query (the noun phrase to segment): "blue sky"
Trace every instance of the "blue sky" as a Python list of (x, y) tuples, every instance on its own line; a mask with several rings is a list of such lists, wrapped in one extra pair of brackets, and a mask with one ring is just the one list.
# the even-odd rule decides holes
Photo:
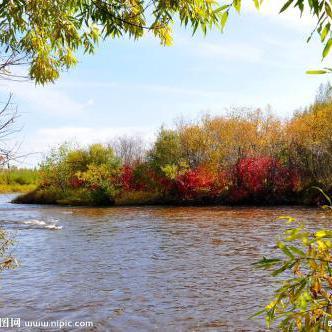
[(140, 135), (150, 142), (161, 125), (171, 126), (177, 118), (196, 119), (204, 113), (221, 114), (229, 107), (240, 106), (265, 108), (269, 103), (275, 113), (283, 117), (290, 116), (295, 110), (312, 102), (319, 84), (327, 80), (328, 76), (310, 76), (305, 74), (306, 69), (321, 68), (321, 46), (317, 39), (306, 45), (306, 40), (313, 27), (313, 22), (306, 16), (299, 20), (299, 14), (278, 15), (278, 6), (272, 1), (265, 3), (259, 14), (250, 5), (239, 15), (234, 12), (224, 33), (212, 31), (205, 37), (198, 35), (192, 37), (190, 32), (176, 26), (174, 36), (174, 46), (165, 48), (149, 34), (139, 42), (125, 39), (102, 42), (93, 56), (80, 56), (79, 64), (61, 77), (56, 83), (36, 88), (33, 83), (18, 83), (0, 82), (2, 99), (11, 90), (14, 94), (14, 98), (21, 116), (18, 123), (24, 127), (17, 139), (21, 142), (21, 152), (38, 152), (20, 162), (25, 166), (35, 166), (49, 148), (66, 140), (87, 144), (93, 142), (106, 142), (119, 135)]

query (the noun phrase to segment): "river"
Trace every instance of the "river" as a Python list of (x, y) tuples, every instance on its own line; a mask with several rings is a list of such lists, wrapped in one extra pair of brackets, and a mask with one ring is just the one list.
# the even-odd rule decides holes
[(95, 327), (82, 330), (105, 331), (265, 331), (264, 319), (248, 319), (252, 314), (268, 301), (274, 288), (273, 281), (267, 272), (255, 269), (252, 264), (264, 255), (268, 256), (274, 253), (274, 239), (281, 231), (284, 223), (272, 220), (281, 215), (291, 215), (315, 226), (329, 226), (330, 218), (322, 210), (296, 207), (261, 208), (199, 207), (144, 207), (112, 208), (83, 208), (9, 204), (12, 195), (0, 195), (0, 224), (13, 234), (16, 242), (11, 253), (20, 261), (20, 266), (14, 270), (4, 271), (0, 283), (0, 317), (18, 317), (22, 320), (41, 320), (92, 321)]

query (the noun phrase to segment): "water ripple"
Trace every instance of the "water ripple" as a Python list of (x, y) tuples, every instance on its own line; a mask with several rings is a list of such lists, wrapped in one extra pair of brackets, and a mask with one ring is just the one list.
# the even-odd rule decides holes
[(330, 225), (330, 217), (319, 210), (299, 208), (240, 208), (234, 209), (226, 207), (188, 208), (135, 207), (103, 209), (10, 205), (7, 196), (0, 198), (0, 222), (6, 229), (15, 230), (16, 243), (14, 253), (22, 265), (17, 270), (5, 272), (1, 280), (0, 299), (1, 316), (11, 316), (29, 320), (92, 320), (97, 331), (265, 331), (264, 320), (248, 320), (272, 295), (273, 287), (272, 279), (263, 271), (254, 269), (252, 264), (264, 255), (269, 256), (274, 250), (274, 238), (283, 228), (283, 223), (272, 220), (280, 215), (291, 215), (307, 222), (313, 227)]

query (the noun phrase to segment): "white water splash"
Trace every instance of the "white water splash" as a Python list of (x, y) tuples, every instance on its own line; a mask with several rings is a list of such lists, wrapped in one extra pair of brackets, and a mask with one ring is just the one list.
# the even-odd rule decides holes
[(51, 224), (46, 223), (45, 221), (38, 220), (36, 219), (32, 219), (34, 220), (23, 221), (23, 224), (28, 225), (34, 226), (38, 226), (42, 228), (53, 230), (60, 230), (64, 227), (62, 226), (60, 226), (53, 223)]
[(47, 224), (43, 221), (35, 220), (32, 220), (28, 221), (24, 221), (23, 223), (27, 225), (35, 225), (42, 226)]
[(63, 227), (64, 226), (50, 225), (46, 225), (45, 228), (53, 230), (61, 230)]

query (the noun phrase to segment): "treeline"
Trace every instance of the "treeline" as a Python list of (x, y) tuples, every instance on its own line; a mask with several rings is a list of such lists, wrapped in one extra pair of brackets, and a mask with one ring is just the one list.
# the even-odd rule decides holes
[(75, 148), (65, 145), (52, 152), (40, 167), (40, 185), (37, 190), (17, 200), (21, 202), (27, 202), (107, 205), (112, 204), (143, 204), (162, 203), (183, 204), (187, 203), (200, 204), (244, 204), (314, 203), (319, 196), (311, 187), (317, 185), (328, 192), (332, 186), (332, 102), (325, 88), (324, 97), (320, 96), (313, 105), (302, 111), (297, 112), (290, 120), (284, 121), (270, 113), (259, 110), (235, 110), (224, 116), (203, 116), (199, 121), (190, 123), (180, 122), (172, 129), (161, 128), (152, 147), (145, 149), (142, 140), (133, 138), (121, 138), (109, 145), (94, 144), (87, 148)]

